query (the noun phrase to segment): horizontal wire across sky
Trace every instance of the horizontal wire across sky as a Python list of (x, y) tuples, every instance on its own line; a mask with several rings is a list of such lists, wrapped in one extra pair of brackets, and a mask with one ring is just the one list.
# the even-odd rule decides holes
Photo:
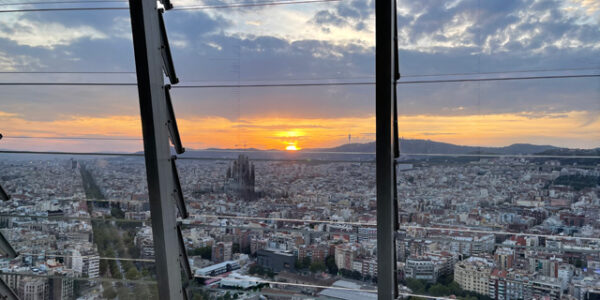
[[(337, 82), (307, 82), (301, 83), (297, 82), (293, 83), (248, 83), (226, 84), (194, 84), (182, 82), (180, 85), (172, 86), (173, 89), (200, 88), (252, 88), (275, 87), (300, 87), (323, 86), (348, 86), (375, 85), (374, 81), (341, 81)], [(456, 83), (471, 82), (513, 81), (522, 80), (566, 79), (575, 78), (599, 78), (600, 74), (576, 74), (572, 75), (549, 75), (531, 76), (509, 77), (471, 78), (446, 79), (416, 80), (398, 81), (397, 85), (414, 84)], [(0, 82), (0, 86), (137, 86), (137, 83), (107, 82)]]
[[(600, 159), (600, 155), (554, 155), (532, 154), (486, 154), (458, 153), (454, 154), (442, 153), (401, 153), (400, 156), (407, 156), (446, 157), (453, 157), (451, 158), (466, 157), (499, 158), (529, 158), (533, 159), (538, 158), (569, 159)], [(0, 150), (0, 154), (21, 154), (44, 155), (100, 156), (129, 157), (143, 157), (144, 153), (89, 152), (42, 151), (4, 150)], [(225, 149), (221, 150), (212, 150), (193, 150), (196, 152), (219, 153), (288, 153), (290, 156), (300, 154), (317, 154), (362, 155), (370, 155), (374, 156), (375, 152), (343, 152), (321, 151), (302, 151), (294, 152), (274, 150), (229, 150)], [(362, 162), (360, 163), (372, 162), (372, 160), (341, 160), (319, 159), (308, 157), (297, 158), (291, 157), (289, 158), (250, 158), (254, 161), (308, 161), (341, 163)], [(203, 160), (226, 161), (235, 159), (237, 158), (217, 157), (203, 157), (181, 156), (176, 159), (183, 160)]]
[[(300, 0), (296, 1), (274, 1), (250, 3), (241, 3), (218, 5), (199, 5), (175, 7), (170, 11), (181, 11), (198, 10), (213, 9), (236, 8), (256, 7), (267, 6), (292, 5), (319, 3), (345, 1), (343, 0)], [(32, 12), (73, 11), (91, 11), (128, 10), (130, 7), (68, 7), (64, 8), (39, 8), (17, 9), (0, 10), (0, 13)], [(10, 5), (19, 5), (14, 3)], [(78, 2), (82, 4), (86, 2)]]

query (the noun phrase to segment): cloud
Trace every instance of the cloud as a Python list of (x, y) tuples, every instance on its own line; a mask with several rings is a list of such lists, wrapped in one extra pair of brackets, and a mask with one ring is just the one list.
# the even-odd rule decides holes
[(20, 45), (24, 45), (32, 47), (41, 47), (53, 49), (57, 46), (68, 45), (74, 41), (81, 39), (106, 39), (107, 35), (100, 31), (88, 26), (82, 26), (66, 28), (63, 24), (54, 22), (48, 23), (37, 22), (22, 18), (21, 19), (9, 18), (0, 20), (0, 38), (5, 38), (13, 41)]

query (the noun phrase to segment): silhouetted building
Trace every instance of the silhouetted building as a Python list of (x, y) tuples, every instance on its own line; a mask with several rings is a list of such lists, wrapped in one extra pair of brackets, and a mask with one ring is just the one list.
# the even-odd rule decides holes
[(282, 271), (294, 271), (294, 267), (296, 260), (296, 256), (291, 253), (265, 249), (261, 249), (257, 251), (257, 262), (261, 267), (269, 269), (274, 272), (278, 273)]
[(232, 192), (238, 194), (243, 199), (247, 201), (253, 200), (256, 198), (255, 189), (255, 165), (250, 163), (248, 157), (240, 154), (237, 160), (233, 161), (232, 165), (229, 166), (227, 170), (225, 188), (227, 192)]

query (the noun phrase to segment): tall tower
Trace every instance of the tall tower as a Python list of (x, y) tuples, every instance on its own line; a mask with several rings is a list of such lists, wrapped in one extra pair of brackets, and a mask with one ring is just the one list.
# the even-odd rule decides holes
[(226, 182), (225, 187), (226, 191), (236, 193), (243, 199), (247, 201), (254, 200), (256, 196), (255, 191), (255, 169), (254, 164), (251, 164), (248, 157), (240, 154), (236, 160), (228, 167), (226, 175)]

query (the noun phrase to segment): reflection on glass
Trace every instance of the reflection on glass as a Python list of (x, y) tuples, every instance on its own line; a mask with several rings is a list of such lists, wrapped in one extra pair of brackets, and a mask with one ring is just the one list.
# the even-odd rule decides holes
[[(594, 298), (597, 294), (599, 278), (600, 232), (598, 228), (600, 161), (598, 119), (589, 115), (597, 115), (597, 79), (567, 79), (558, 81), (549, 80), (446, 84), (431, 84), (426, 86), (401, 86), (405, 96), (399, 102), (400, 126), (404, 138), (400, 139), (401, 154), (397, 177), (400, 229), (397, 233), (397, 254), (400, 284), (415, 293), (436, 296), (458, 296), (482, 299), (559, 299), (566, 296)], [(574, 101), (566, 101), (574, 94), (581, 95)]]
[(0, 167), (3, 171), (1, 179), (12, 199), (2, 202), (0, 222), (2, 233), (17, 252), (17, 258), (3, 258), (1, 267), (2, 279), (22, 299), (46, 299), (53, 296), (62, 299), (74, 299), (81, 296), (109, 299), (156, 299), (156, 282), (153, 251), (152, 241), (144, 238), (143, 222), (149, 218), (147, 198), (140, 190), (145, 190), (144, 166), (142, 159), (105, 159), (72, 157), (60, 155), (6, 155), (0, 162)]

